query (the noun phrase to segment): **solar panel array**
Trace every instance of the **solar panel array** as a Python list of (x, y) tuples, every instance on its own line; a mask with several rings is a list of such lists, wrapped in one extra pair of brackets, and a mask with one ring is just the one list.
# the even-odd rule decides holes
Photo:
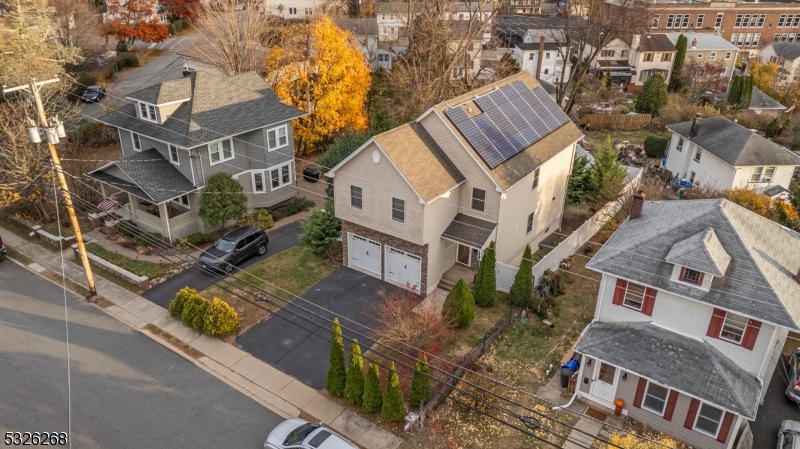
[(515, 82), (478, 97), (474, 100), (484, 113), (470, 118), (461, 106), (450, 108), (444, 112), (467, 140), (475, 149), (490, 168), (494, 168), (562, 126), (569, 121), (568, 117), (541, 87), (530, 90), (521, 80)]

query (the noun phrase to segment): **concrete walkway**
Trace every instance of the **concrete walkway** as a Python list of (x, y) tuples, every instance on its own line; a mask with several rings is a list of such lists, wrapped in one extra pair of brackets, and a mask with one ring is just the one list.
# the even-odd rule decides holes
[[(264, 406), (286, 418), (298, 416), (303, 412), (326, 424), (346, 437), (367, 449), (395, 449), (402, 443), (401, 439), (371, 423), (366, 419), (325, 397), (317, 391), (233, 346), (195, 331), (169, 315), (165, 309), (129, 291), (95, 275), (98, 294), (114, 304), (102, 309), (112, 316), (145, 334), (188, 359), (227, 384)], [(6, 248), (15, 250), (36, 262), (28, 265), (33, 271), (41, 273), (48, 269), (60, 274), (62, 270), (61, 259), (49, 250), (21, 238), (4, 228), (0, 228)], [(156, 326), (200, 353), (194, 359), (178, 348), (146, 329), (148, 325)], [(72, 261), (73, 257), (70, 251), (65, 253), (65, 277), (80, 285), (85, 285), (84, 270)]]

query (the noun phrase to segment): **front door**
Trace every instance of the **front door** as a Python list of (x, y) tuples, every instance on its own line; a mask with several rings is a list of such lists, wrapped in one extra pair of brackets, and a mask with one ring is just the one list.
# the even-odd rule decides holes
[(596, 363), (594, 375), (590, 390), (591, 395), (609, 404), (613, 402), (616, 391), (616, 383), (619, 373), (617, 368), (611, 365), (598, 361)]
[(470, 266), (470, 260), (471, 248), (461, 244), (457, 244), (457, 262), (464, 265)]

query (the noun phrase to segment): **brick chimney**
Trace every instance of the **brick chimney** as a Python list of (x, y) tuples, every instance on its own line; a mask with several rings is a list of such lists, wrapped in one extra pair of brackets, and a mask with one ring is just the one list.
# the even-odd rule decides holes
[(692, 122), (692, 125), (690, 131), (690, 137), (694, 137), (698, 134), (700, 125), (702, 120), (700, 112), (699, 114), (698, 112)]
[(691, 48), (694, 49), (697, 47), (697, 40), (698, 39), (694, 38), (691, 44)]
[(544, 57), (545, 43), (545, 35), (543, 34), (540, 36), (539, 51), (537, 59), (536, 76), (537, 81), (540, 77), (543, 57)]
[(630, 214), (629, 219), (632, 220), (640, 218), (642, 214), (642, 211), (646, 195), (641, 190), (633, 195), (633, 200)]

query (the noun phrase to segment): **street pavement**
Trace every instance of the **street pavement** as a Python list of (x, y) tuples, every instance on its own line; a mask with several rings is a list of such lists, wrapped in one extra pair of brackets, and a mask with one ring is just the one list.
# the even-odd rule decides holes
[[(357, 338), (364, 349), (372, 345), (372, 341), (356, 334), (370, 335), (365, 326), (374, 328), (375, 320), (372, 316), (379, 291), (384, 288), (388, 291), (398, 288), (378, 279), (347, 267), (341, 267), (313, 286), (299, 298), (247, 331), (236, 339), (237, 345), (257, 358), (294, 377), (313, 389), (324, 389), (330, 349), (331, 324), (324, 320), (339, 317), (343, 330), (346, 354), (349, 358), (350, 338)], [(347, 318), (362, 324), (357, 325), (342, 318)]]
[(771, 379), (763, 405), (759, 407), (755, 421), (751, 423), (751, 429), (753, 433), (754, 448), (775, 448), (777, 444), (777, 434), (782, 421), (787, 419), (800, 421), (800, 406), (790, 401), (785, 397), (784, 392), (788, 384), (787, 370), (788, 360), (782, 354)]
[(67, 432), (69, 420), (68, 398), (71, 394), (71, 439), (78, 448), (134, 447), (141, 448), (230, 448), (260, 447), (269, 432), (282, 418), (165, 347), (92, 306), (67, 294), (71, 390), (67, 386), (67, 373), (64, 293), (61, 289), (7, 260), (0, 263), (0, 393), (0, 432)]
[[(170, 301), (174, 298), (178, 291), (187, 286), (201, 292), (229, 275), (223, 272), (210, 273), (198, 266), (194, 266), (145, 291), (141, 296), (167, 309)], [(260, 257), (255, 256), (237, 265), (241, 269), (246, 268), (269, 257), (299, 244), (299, 235), (303, 233), (300, 222), (295, 222), (270, 231), (268, 248), (266, 254)]]

